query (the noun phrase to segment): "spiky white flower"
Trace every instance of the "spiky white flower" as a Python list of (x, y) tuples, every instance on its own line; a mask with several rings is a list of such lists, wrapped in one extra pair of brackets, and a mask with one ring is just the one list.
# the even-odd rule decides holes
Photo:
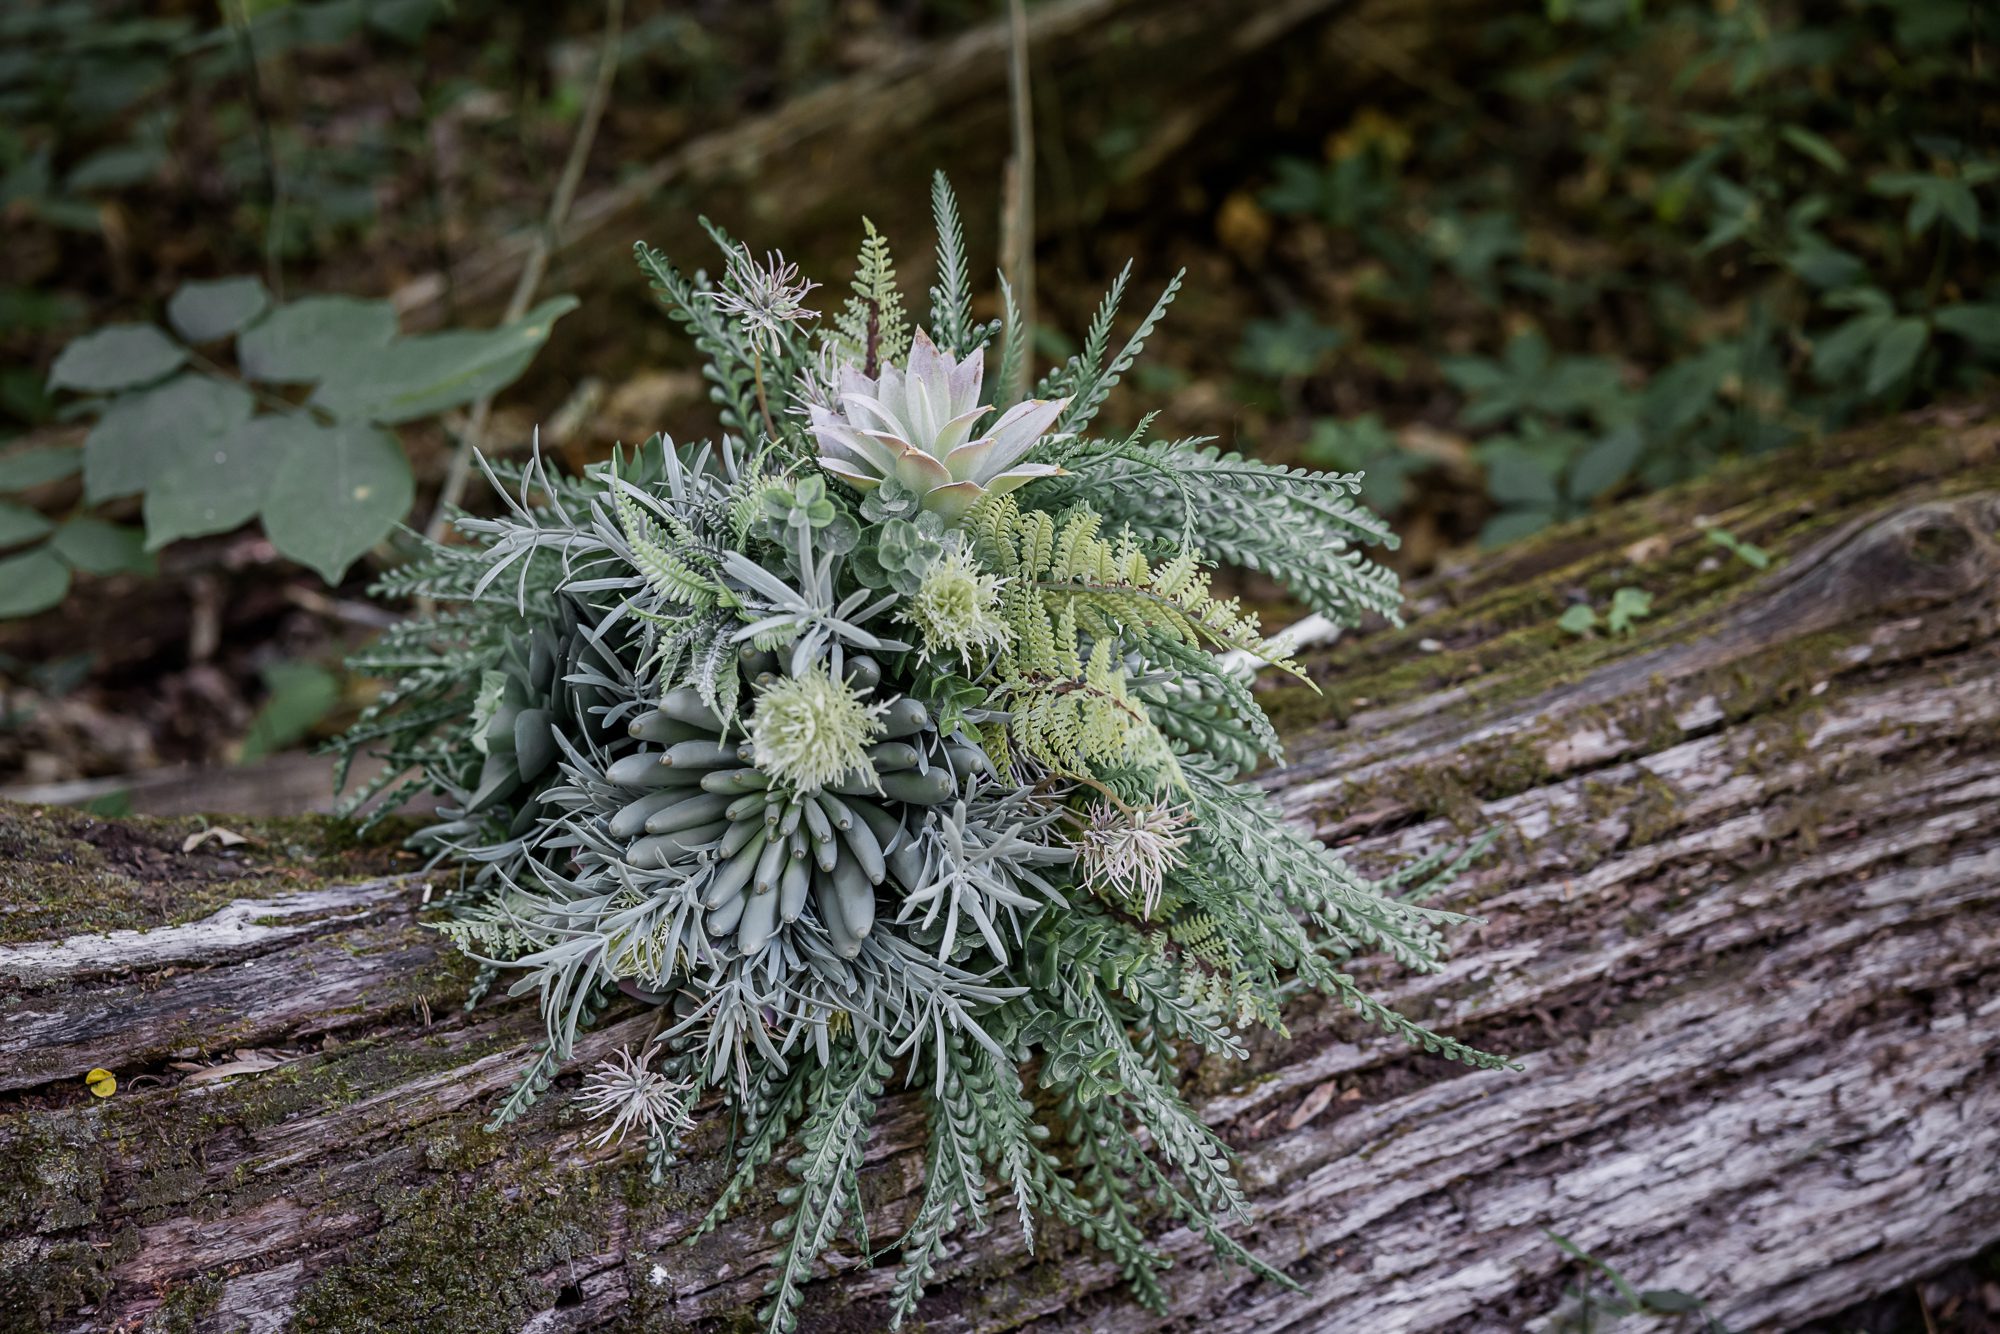
[(1193, 823), (1187, 807), (1156, 806), (1126, 809), (1101, 800), (1090, 809), (1086, 823), (1073, 842), (1077, 851), (1077, 865), (1087, 886), (1128, 901), (1139, 900), (1141, 916), (1149, 918), (1157, 908), (1166, 875), (1186, 863), (1181, 851), (1188, 841), (1184, 831)]
[(748, 726), (755, 766), (771, 777), (808, 794), (855, 773), (873, 775), (866, 748), (884, 728), (879, 717), (887, 705), (867, 703), (843, 682), (835, 680), (824, 666), (815, 666), (797, 677), (780, 677), (762, 691)]
[(647, 1068), (645, 1054), (636, 1055), (629, 1049), (621, 1049), (598, 1064), (586, 1078), (577, 1096), (585, 1113), (594, 1120), (608, 1120), (609, 1124), (589, 1142), (594, 1146), (601, 1146), (636, 1130), (670, 1139), (688, 1130), (693, 1122), (687, 1100), (688, 1087)]
[(953, 545), (938, 555), (922, 573), (917, 590), (897, 612), (897, 619), (917, 627), (921, 658), (956, 656), (968, 672), (973, 668), (975, 655), (1005, 647), (1013, 638), (1013, 630), (998, 612), (1002, 579), (981, 569), (964, 545)]
[(791, 388), (790, 401), (785, 411), (793, 415), (809, 417), (815, 409), (837, 413), (839, 388), (843, 374), (852, 365), (837, 339), (822, 339), (815, 347), (809, 361), (799, 372)]
[(1006, 493), (1036, 479), (1062, 473), (1054, 464), (1020, 462), (1059, 420), (1070, 400), (1027, 400), (1007, 410), (980, 436), (974, 433), (992, 407), (979, 404), (985, 362), (978, 351), (959, 360), (938, 349), (921, 329), (914, 336), (906, 367), (885, 366), (874, 380), (849, 365), (839, 368), (837, 407), (810, 406), (809, 420), (820, 449), (819, 466), (860, 490), (870, 490), (892, 475), (921, 498), (922, 507), (955, 524), (984, 495)]
[(748, 248), (741, 245), (729, 253), (722, 285), (701, 295), (720, 311), (742, 321), (771, 354), (780, 351), (787, 328), (816, 319), (819, 313), (804, 306), (804, 299), (818, 284), (802, 277), (798, 266), (786, 260), (780, 252), (770, 251), (760, 266)]

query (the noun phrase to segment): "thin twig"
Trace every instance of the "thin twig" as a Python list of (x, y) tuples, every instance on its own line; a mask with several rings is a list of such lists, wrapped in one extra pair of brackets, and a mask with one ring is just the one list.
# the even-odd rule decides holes
[(267, 206), (267, 214), (263, 247), (267, 282), (274, 299), (282, 302), (284, 291), (280, 247), (280, 235), (283, 199), (280, 175), (258, 68), (258, 63), (245, 0), (225, 0), (223, 7), (227, 21), (234, 34), (257, 142)]
[[(579, 188), (587, 161), (614, 83), (620, 50), (624, 0), (608, 0), (603, 45), (595, 78), (578, 130), (541, 230), (532, 245), (501, 323), (512, 324), (524, 315), (546, 273), (548, 263)], [(474, 456), (481, 444), (493, 402), (490, 393), (474, 403), (466, 428), (460, 435), (439, 498), (425, 532), (433, 542), (441, 537), (450, 511), (461, 503)]]
[[(1034, 274), (1034, 136), (1028, 50), (1028, 30), (1024, 0), (1009, 0), (1010, 36), (1009, 83), (1012, 129), (1012, 153), (1006, 168), (1001, 225), (1003, 266), (1017, 303), (1018, 317), (1032, 347), (1035, 307)], [(1013, 377), (1017, 383), (1001, 386), (1002, 401), (1017, 400), (1025, 395), (1032, 355), (1022, 357)]]

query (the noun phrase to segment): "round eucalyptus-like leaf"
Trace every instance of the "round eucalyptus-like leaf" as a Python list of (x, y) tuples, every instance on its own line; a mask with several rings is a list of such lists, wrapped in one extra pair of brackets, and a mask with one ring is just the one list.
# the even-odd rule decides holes
[(59, 354), (50, 372), (49, 385), (87, 392), (108, 392), (146, 384), (163, 377), (185, 363), (188, 351), (151, 324), (130, 323), (111, 325), (71, 341)]
[(383, 538), (407, 513), (415, 493), (411, 473), (398, 441), (383, 431), (360, 423), (348, 422), (329, 427), (315, 424), (289, 432), (282, 460), (278, 465), (262, 512), (265, 530), (281, 553), (317, 571), (329, 584), (338, 583), (350, 565)]
[(308, 297), (279, 307), (241, 335), (237, 345), (238, 361), (244, 374), (254, 380), (278, 383), (312, 383), (343, 373), (350, 364), (387, 345), (397, 334), (396, 313), (390, 302), (335, 296)]
[(207, 448), (192, 450), (182, 464), (163, 474), (145, 494), (144, 511), (148, 548), (154, 550), (180, 538), (230, 531), (252, 520), (263, 509), (272, 481), (294, 441), (319, 430), (308, 417), (273, 414), (252, 418)]
[(255, 406), (251, 394), (240, 385), (189, 373), (154, 388), (120, 397), (109, 407), (86, 438), (84, 450), (85, 494), (93, 502), (146, 491), (172, 472), (191, 463), (250, 419)]
[(542, 303), (517, 322), (489, 331), (454, 331), (407, 338), (371, 348), (357, 348), (336, 363), (322, 379), (312, 401), (344, 418), (395, 424), (431, 416), (492, 394), (512, 383), (526, 369), (551, 332), (554, 322), (578, 304), (573, 297), (558, 297)]
[(167, 311), (170, 323), (188, 342), (199, 343), (217, 340), (239, 332), (266, 310), (270, 295), (256, 276), (241, 276), (208, 281), (197, 280), (184, 283), (169, 301)]
[(36, 509), (12, 501), (0, 500), (0, 548), (16, 546), (47, 534), (54, 525)]
[(0, 559), (0, 619), (31, 615), (57, 605), (67, 593), (71, 579), (70, 567), (45, 547), (39, 547), (25, 553)]
[(89, 573), (103, 575), (126, 572), (151, 573), (155, 570), (154, 559), (145, 551), (141, 529), (116, 524), (94, 516), (84, 515), (70, 519), (57, 528), (48, 545), (74, 568)]
[(83, 457), (81, 451), (69, 446), (37, 446), (0, 455), (0, 491), (20, 492), (72, 476), (82, 468)]

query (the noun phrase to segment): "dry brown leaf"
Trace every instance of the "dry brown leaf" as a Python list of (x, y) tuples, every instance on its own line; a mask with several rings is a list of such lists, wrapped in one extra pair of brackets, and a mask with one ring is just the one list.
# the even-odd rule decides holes
[(1654, 534), (1633, 543), (1624, 548), (1622, 554), (1630, 564), (1648, 564), (1666, 555), (1672, 545), (1669, 538), (1662, 534)]
[(184, 839), (180, 849), (184, 853), (190, 853), (211, 840), (223, 847), (230, 847), (248, 843), (252, 841), (249, 837), (220, 826), (213, 826), (189, 835)]
[(184, 1083), (196, 1083), (217, 1080), (239, 1075), (259, 1073), (286, 1064), (285, 1059), (253, 1055), (216, 1065), (202, 1068), (188, 1075)]
[(1319, 1116), (1331, 1102), (1337, 1090), (1337, 1081), (1329, 1080), (1315, 1087), (1286, 1121), (1287, 1129), (1295, 1131)]

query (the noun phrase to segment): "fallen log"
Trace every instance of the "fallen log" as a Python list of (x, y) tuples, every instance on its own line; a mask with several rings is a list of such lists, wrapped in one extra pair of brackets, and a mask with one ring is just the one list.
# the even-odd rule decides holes
[[(1008, 68), (1010, 28), (1004, 13), (988, 22), (884, 52), (860, 69), (755, 114), (746, 114), (665, 146), (578, 200), (558, 240), (559, 282), (572, 291), (608, 280), (613, 290), (630, 292), (630, 245), (642, 238), (685, 263), (709, 265), (712, 251), (695, 218), (702, 212), (803, 258), (846, 259), (854, 245), (853, 199), (866, 196), (872, 219), (894, 237), (927, 235), (929, 174), (946, 167), (960, 193), (976, 254), (991, 253), (1009, 139)], [(1320, 102), (1352, 107), (1374, 86), (1393, 81), (1382, 62), (1411, 61), (1453, 32), (1475, 9), (1456, 0), (1284, 0), (1247, 9), (1233, 0), (1047, 0), (1027, 14), (1028, 42), (1038, 88), (1035, 116), (1044, 159), (1066, 166), (1041, 192), (1035, 223), (1042, 236), (1098, 218), (1117, 200), (1149, 207), (1172, 192), (1155, 178), (1164, 166), (1191, 180), (1194, 167), (1228, 161), (1247, 131), (1268, 131), (1274, 88), (1288, 87), (1285, 120)], [(537, 233), (530, 228), (483, 243), (441, 271), (411, 277), (390, 294), (409, 329), (431, 328), (445, 318), (446, 292), (461, 307), (497, 306), (512, 286)], [(922, 247), (912, 239), (900, 253), (911, 277), (922, 274)], [(1350, 33), (1366, 43), (1365, 55), (1347, 41)], [(1068, 171), (1071, 155), (1090, 170)]]
[[(1365, 869), (1386, 872), (1436, 844), (1498, 826), (1501, 842), (1449, 897), (1484, 916), (1442, 974), (1413, 979), (1357, 962), (1408, 1013), (1521, 1061), (1520, 1072), (1474, 1072), (1417, 1054), (1307, 1000), (1243, 1064), (1189, 1063), (1189, 1089), (1238, 1153), (1254, 1212), (1241, 1237), (1300, 1280), (1295, 1293), (1214, 1262), (1198, 1238), (1170, 1230), (1169, 1319), (1129, 1304), (1108, 1265), (1056, 1232), (1031, 1256), (1005, 1228), (955, 1243), (920, 1314), (924, 1331), (1524, 1330), (1553, 1312), (1578, 1271), (1550, 1231), (1609, 1262), (1640, 1287), (1694, 1293), (1731, 1329), (1790, 1329), (1976, 1252), (2000, 1231), (2000, 415), (1971, 407), (1890, 423), (1633, 502), (1440, 576), (1419, 589), (1410, 627), (1355, 636), (1311, 660), (1326, 693), (1273, 691), (1293, 763), (1263, 780)], [(683, 1246), (716, 1184), (730, 1127), (712, 1115), (664, 1189), (647, 1185), (634, 1151), (590, 1147), (563, 1082), (507, 1134), (480, 1129), (538, 1030), (530, 1005), (498, 1000), (457, 1008), (468, 972), (419, 921), (442, 876), (311, 820), (233, 825), (253, 842), (180, 850), (195, 821), (118, 822), (48, 808), (0, 806), (0, 1329), (436, 1330), (741, 1329), (770, 1271), (773, 1173), (741, 1219)], [(923, 1136), (905, 1100), (878, 1118), (869, 1149), (868, 1230), (891, 1240), (914, 1203)], [(804, 1331), (882, 1329), (892, 1271), (840, 1249), (808, 1292)], [(1619, 638), (1560, 629), (1564, 606), (1627, 586), (1652, 593), (1654, 613)], [(580, 1052), (583, 1065), (646, 1022), (614, 1011)], [(1708, 535), (1708, 524), (1771, 554), (1761, 571)], [(93, 1068), (121, 1081), (108, 1099), (85, 1086)]]

